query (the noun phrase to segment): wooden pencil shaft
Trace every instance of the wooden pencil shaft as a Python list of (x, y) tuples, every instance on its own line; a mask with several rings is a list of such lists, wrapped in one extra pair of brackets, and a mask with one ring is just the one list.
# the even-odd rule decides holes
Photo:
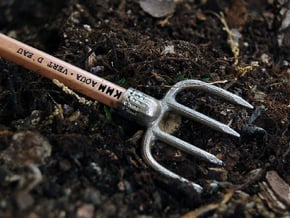
[(57, 58), (56, 58), (30, 46), (11, 38), (0, 33), (0, 56), (5, 59), (11, 61), (50, 79), (56, 79), (67, 86), (91, 98), (114, 108), (118, 108), (121, 104), (123, 95), (125, 93), (126, 89), (92, 74)]

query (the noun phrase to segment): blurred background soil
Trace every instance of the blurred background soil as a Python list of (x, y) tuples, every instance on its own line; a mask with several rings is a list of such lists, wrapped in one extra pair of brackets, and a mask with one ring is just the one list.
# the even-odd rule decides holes
[(95, 103), (89, 106), (79, 102), (75, 96), (67, 94), (51, 81), (0, 58), (0, 217), (137, 217), (141, 218), (160, 217), (289, 217), (290, 151), (289, 123), (290, 65), (290, 15), (289, 2), (281, 0), (237, 1), (210, 0), (206, 1), (184, 0), (175, 1), (97, 0), (38, 1), (34, 0), (0, 0), (0, 31), (126, 88), (133, 87), (160, 99), (173, 84), (184, 79), (196, 79), (213, 83), (243, 97), (256, 107), (252, 111), (226, 103), (200, 92), (186, 91), (178, 95), (178, 100), (188, 106), (230, 125), (241, 134), (241, 138), (234, 138), (182, 118), (181, 124), (175, 135), (215, 155), (226, 163), (225, 168), (219, 168), (176, 150), (159, 142), (151, 149), (155, 158), (171, 170), (203, 186), (205, 191), (198, 195), (189, 184), (183, 184), (161, 176), (143, 162), (140, 152), (144, 128), (119, 116), (116, 112), (101, 104)]

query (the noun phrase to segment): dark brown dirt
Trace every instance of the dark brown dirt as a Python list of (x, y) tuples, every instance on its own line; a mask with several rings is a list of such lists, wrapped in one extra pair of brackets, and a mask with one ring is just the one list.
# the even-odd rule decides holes
[[(138, 1), (100, 0), (37, 1), (1, 0), (0, 5), (0, 31), (15, 38), (87, 70), (94, 69), (97, 75), (126, 87), (135, 87), (157, 98), (161, 98), (172, 85), (183, 79), (197, 79), (209, 82), (228, 80), (217, 85), (241, 96), (255, 106), (255, 110), (248, 110), (225, 103), (200, 93), (184, 92), (178, 97), (181, 102), (223, 122), (228, 123), (242, 135), (239, 139), (219, 133), (185, 119), (175, 135), (214, 154), (226, 163), (226, 168), (218, 168), (160, 143), (153, 148), (155, 158), (172, 170), (205, 187), (204, 193), (199, 195), (188, 185), (163, 177), (145, 165), (141, 158), (140, 149), (143, 127), (123, 118), (103, 105), (87, 106), (78, 102), (76, 98), (65, 93), (50, 81), (0, 58), (0, 217), (195, 217), (266, 217), (289, 216), (289, 205), (282, 201), (285, 207), (280, 208), (276, 200), (285, 199), (280, 196), (275, 200), (265, 197), (265, 173), (270, 170), (275, 170), (286, 184), (290, 184), (290, 171), (289, 102), (290, 86), (289, 29), (279, 30), (284, 19), (280, 12), (287, 9), (287, 1), (275, 1), (271, 4), (266, 1), (219, 1), (208, 1), (204, 4), (192, 0), (178, 2), (172, 16), (155, 19), (140, 8)], [(237, 28), (242, 36), (239, 43), (238, 67), (234, 65), (235, 59), (227, 40), (228, 36), (220, 19), (216, 16), (222, 10), (229, 28)], [(260, 64), (243, 73), (240, 68), (247, 69), (255, 60)], [(174, 52), (163, 54), (167, 45), (174, 45)], [(285, 37), (280, 45), (277, 40), (282, 31)]]

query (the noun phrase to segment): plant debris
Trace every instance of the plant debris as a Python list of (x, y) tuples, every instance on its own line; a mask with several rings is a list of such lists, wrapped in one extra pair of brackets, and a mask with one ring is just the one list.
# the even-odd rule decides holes
[(266, 175), (266, 179), (273, 191), (279, 199), (285, 203), (289, 208), (290, 206), (290, 186), (278, 175), (276, 171), (268, 171)]

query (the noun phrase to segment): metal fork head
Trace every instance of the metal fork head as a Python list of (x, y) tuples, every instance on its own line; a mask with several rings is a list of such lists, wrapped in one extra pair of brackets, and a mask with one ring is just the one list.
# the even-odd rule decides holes
[(190, 181), (178, 175), (159, 164), (154, 158), (151, 151), (151, 146), (157, 141), (161, 141), (185, 152), (205, 160), (211, 163), (222, 166), (225, 164), (213, 155), (166, 132), (160, 128), (160, 124), (164, 118), (165, 114), (169, 112), (173, 112), (184, 116), (216, 130), (222, 132), (238, 137), (241, 135), (226, 125), (203, 114), (181, 104), (176, 101), (176, 95), (185, 89), (192, 89), (201, 90), (216, 96), (231, 103), (240, 105), (247, 108), (253, 108), (253, 106), (240, 97), (221, 88), (198, 80), (184, 80), (176, 84), (170, 89), (162, 100), (158, 100), (137, 90), (130, 88), (125, 94), (122, 102), (121, 113), (127, 117), (129, 116), (148, 128), (144, 136), (142, 150), (143, 157), (146, 163), (154, 169), (164, 175), (184, 182), (189, 182), (197, 192), (201, 193), (203, 189), (200, 185)]

